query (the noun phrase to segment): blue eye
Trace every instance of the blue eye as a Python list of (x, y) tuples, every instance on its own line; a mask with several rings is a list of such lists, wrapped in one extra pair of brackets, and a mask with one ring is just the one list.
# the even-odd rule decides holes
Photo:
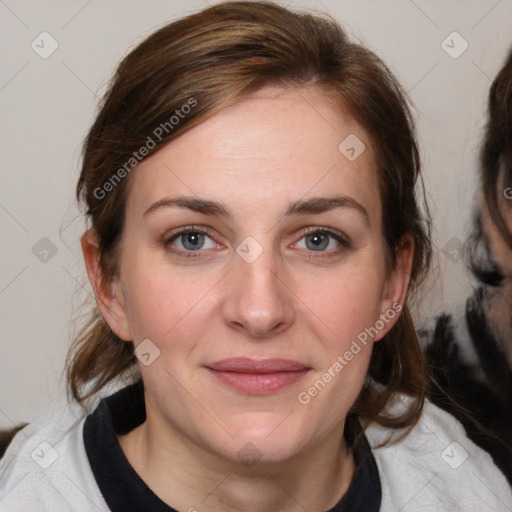
[(165, 240), (164, 245), (165, 247), (173, 252), (188, 256), (197, 256), (190, 254), (192, 252), (201, 252), (201, 249), (206, 249), (219, 248), (219, 245), (209, 236), (207, 234), (205, 230), (193, 227), (186, 228), (172, 235), (172, 236)]
[[(310, 232), (303, 236), (297, 244), (299, 248), (314, 252), (318, 252), (322, 253), (324, 252), (337, 254), (343, 248), (350, 248), (351, 245), (348, 239), (336, 232), (324, 229), (314, 228)], [(305, 244), (302, 246), (298, 245), (304, 240)]]
[(321, 233), (315, 233), (304, 237), (306, 241), (306, 245), (309, 250), (318, 251), (328, 248), (331, 236), (329, 234)]
[(188, 250), (197, 250), (202, 248), (205, 242), (205, 236), (203, 233), (193, 232), (189, 232), (180, 235), (178, 239), (184, 248)]

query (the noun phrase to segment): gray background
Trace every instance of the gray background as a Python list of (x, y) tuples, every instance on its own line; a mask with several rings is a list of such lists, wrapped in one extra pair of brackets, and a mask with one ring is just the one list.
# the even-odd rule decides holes
[[(80, 145), (95, 115), (97, 104), (118, 61), (136, 43), (166, 22), (216, 2), (203, 0), (173, 1), (40, 1), (0, 0), (0, 35), (2, 50), (0, 73), (1, 164), (0, 219), (2, 238), (2, 258), (0, 278), (0, 319), (2, 327), (0, 350), (0, 426), (7, 427), (13, 423), (32, 420), (51, 400), (64, 392), (63, 367), (71, 335), (88, 310), (80, 305), (91, 295), (82, 260), (79, 237), (85, 226), (73, 200), (79, 165)], [(422, 325), (442, 310), (460, 314), (471, 284), (460, 255), (460, 245), (466, 238), (475, 201), (478, 151), (485, 119), (485, 105), (490, 83), (502, 64), (512, 41), (512, 0), (490, 1), (445, 1), (399, 0), (371, 1), (294, 1), (280, 3), (294, 7), (307, 7), (327, 12), (339, 20), (354, 39), (359, 40), (383, 57), (408, 91), (415, 105), (427, 187), (433, 215), (439, 271), (425, 292), (419, 321)], [(46, 31), (58, 42), (58, 49), (45, 60), (31, 48), (32, 41), (49, 49), (49, 39), (41, 43), (41, 32)], [(455, 59), (446, 53), (441, 43), (456, 30), (464, 39), (448, 38), (452, 54), (459, 54), (465, 39), (469, 48)]]

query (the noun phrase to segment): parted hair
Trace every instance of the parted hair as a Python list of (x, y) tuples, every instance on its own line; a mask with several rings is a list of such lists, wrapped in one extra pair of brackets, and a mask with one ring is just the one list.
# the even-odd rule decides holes
[[(351, 41), (337, 22), (327, 16), (293, 11), (270, 2), (237, 1), (220, 3), (166, 25), (145, 39), (120, 62), (100, 105), (98, 114), (84, 142), (81, 171), (76, 190), (77, 199), (98, 239), (101, 265), (105, 282), (117, 276), (128, 190), (129, 177), (106, 190), (104, 185), (146, 142), (155, 129), (193, 98), (197, 104), (157, 141), (147, 154), (152, 154), (179, 135), (228, 106), (266, 86), (273, 85), (289, 88), (316, 87), (337, 101), (367, 132), (375, 157), (383, 220), (382, 238), (386, 249), (388, 269), (396, 264), (395, 253), (407, 236), (414, 241), (414, 253), (408, 297), (397, 322), (374, 347), (365, 383), (351, 411), (363, 419), (394, 428), (412, 428), (420, 415), (428, 389), (426, 368), (408, 306), (411, 296), (427, 272), (431, 257), (430, 223), (425, 201), (415, 129), (406, 94), (385, 64), (373, 52)], [(132, 375), (137, 365), (133, 343), (122, 340), (112, 331), (95, 306), (88, 319), (76, 334), (69, 351), (66, 370), (69, 396), (83, 406), (105, 386), (123, 376)], [(386, 413), (386, 404), (399, 392), (411, 396), (407, 409), (395, 417)]]

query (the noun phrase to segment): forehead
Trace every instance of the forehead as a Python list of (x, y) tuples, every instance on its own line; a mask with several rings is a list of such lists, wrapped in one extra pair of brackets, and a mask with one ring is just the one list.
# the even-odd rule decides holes
[(313, 88), (290, 90), (268, 86), (252, 96), (240, 100), (187, 131), (142, 162), (132, 173), (127, 209), (141, 215), (143, 208), (167, 195), (189, 195), (227, 202), (244, 209), (294, 201), (302, 197), (342, 193), (367, 203), (370, 216), (378, 215), (380, 205), (372, 147), (368, 135), (349, 113), (320, 90)]

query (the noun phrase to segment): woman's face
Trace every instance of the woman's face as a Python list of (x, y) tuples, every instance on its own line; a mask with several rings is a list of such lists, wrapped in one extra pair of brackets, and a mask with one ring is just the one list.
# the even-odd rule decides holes
[(179, 432), (195, 445), (234, 461), (255, 454), (264, 461), (281, 461), (312, 448), (331, 434), (340, 433), (346, 416), (362, 387), (374, 342), (380, 339), (398, 318), (396, 302), (404, 299), (412, 250), (406, 245), (398, 255), (400, 269), (386, 275), (382, 238), (381, 204), (369, 138), (359, 125), (316, 88), (292, 92), (277, 88), (266, 88), (224, 110), (179, 137), (140, 164), (131, 175), (118, 280), (114, 284), (108, 308), (100, 306), (106, 319), (121, 338), (135, 341), (146, 392), (148, 422)]

